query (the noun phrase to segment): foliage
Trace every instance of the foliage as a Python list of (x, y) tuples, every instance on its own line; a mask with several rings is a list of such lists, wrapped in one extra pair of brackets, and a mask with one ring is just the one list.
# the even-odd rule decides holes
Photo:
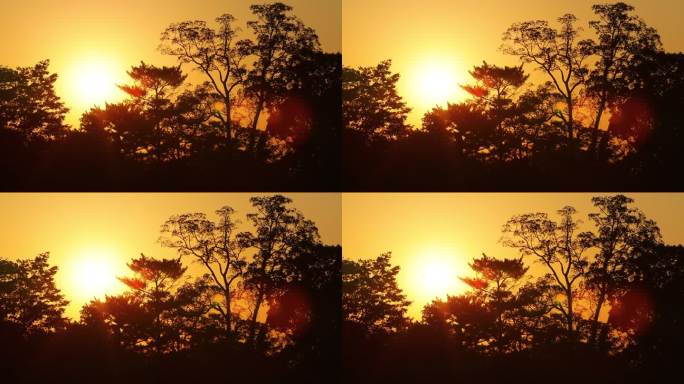
[[(128, 262), (129, 273), (118, 278), (126, 288), (125, 292), (90, 301), (82, 307), (80, 321), (71, 321), (62, 316), (66, 302), (53, 281), (58, 267), (48, 266), (48, 254), (42, 254), (32, 260), (0, 261), (0, 367), (8, 382), (41, 382), (47, 380), (62, 382), (186, 382), (190, 380), (222, 381), (235, 380), (258, 383), (283, 382), (326, 382), (339, 373), (341, 313), (341, 247), (321, 244), (315, 224), (304, 218), (287, 197), (276, 195), (252, 198), (254, 212), (248, 212), (244, 228), (235, 218), (233, 209), (225, 206), (216, 211), (215, 221), (200, 213), (172, 216), (162, 227), (162, 244), (176, 249), (179, 257), (162, 259), (141, 255)], [(192, 269), (183, 263), (188, 260), (198, 263), (202, 269)], [(263, 301), (258, 309), (256, 302), (261, 293)], [(259, 268), (266, 259), (267, 269)], [(259, 313), (255, 321), (251, 313)]]
[(64, 116), (68, 111), (55, 92), (54, 85), (57, 79), (57, 75), (48, 72), (49, 60), (44, 60), (31, 67), (21, 67), (13, 69), (0, 66), (0, 129), (4, 134), (17, 133), (25, 143), (37, 140), (54, 140), (63, 137), (67, 128), (64, 123)]
[(567, 206), (557, 212), (561, 219), (557, 222), (552, 220), (544, 213), (536, 213), (519, 215), (512, 218), (504, 225), (502, 241), (505, 246), (516, 248), (522, 256), (532, 258), (544, 266), (547, 271), (546, 278), (552, 281), (564, 297), (564, 303), (555, 303), (554, 308), (561, 313), (565, 320), (568, 337), (572, 339), (576, 330), (576, 310), (574, 301), (576, 297), (580, 278), (585, 275), (588, 262), (585, 252), (589, 246), (587, 233), (577, 233), (579, 223), (572, 216), (577, 212), (574, 208)]
[(346, 129), (358, 132), (367, 140), (376, 140), (380, 139), (391, 140), (404, 137), (409, 128), (406, 122), (406, 117), (410, 110), (397, 92), (396, 85), (399, 79), (399, 74), (390, 72), (391, 60), (380, 62), (376, 67), (344, 68), (342, 73), (343, 97), (343, 125)]
[(32, 259), (13, 261), (0, 259), (0, 321), (17, 325), (23, 334), (55, 332), (64, 328), (66, 321), (63, 314), (65, 307), (68, 303), (55, 284), (54, 278), (59, 268), (48, 265), (49, 253), (43, 253)]
[(238, 325), (235, 316), (232, 302), (240, 288), (239, 283), (246, 267), (246, 260), (242, 253), (244, 247), (238, 242), (236, 230), (237, 222), (233, 218), (234, 210), (226, 205), (215, 212), (218, 217), (218, 222), (211, 221), (202, 213), (192, 213), (173, 216), (165, 222), (162, 228), (160, 241), (164, 246), (176, 249), (180, 257), (190, 258), (202, 266), (206, 274), (206, 279), (214, 291), (222, 296), (222, 302), (212, 301), (211, 307), (221, 314), (228, 340), (236, 339), (233, 334)]
[(283, 289), (294, 280), (293, 271), (285, 266), (303, 252), (310, 252), (312, 248), (320, 244), (318, 230), (313, 222), (305, 218), (301, 212), (288, 206), (293, 200), (281, 195), (274, 195), (266, 197), (252, 197), (250, 201), (256, 212), (247, 214), (247, 218), (254, 228), (254, 232), (241, 232), (239, 241), (244, 246), (253, 248), (255, 252), (252, 258), (247, 265), (245, 276), (245, 287), (255, 299), (250, 321), (249, 340), (259, 348), (265, 335), (264, 328), (258, 325), (258, 316), (263, 304), (281, 294)]
[(405, 313), (410, 303), (397, 284), (396, 278), (400, 267), (390, 265), (391, 253), (385, 253), (374, 259), (356, 261), (344, 260), (342, 266), (342, 304), (344, 320), (360, 324), (367, 333), (389, 333), (403, 331), (409, 323)]
[[(79, 128), (67, 129), (63, 122), (66, 109), (53, 91), (56, 74), (49, 74), (47, 61), (37, 64), (34, 68), (0, 69), (0, 141), (3, 187), (15, 190), (207, 190), (339, 190), (340, 181), (336, 172), (340, 167), (340, 97), (341, 55), (322, 51), (314, 30), (304, 24), (287, 5), (276, 2), (250, 6), (253, 20), (246, 20), (244, 32), (231, 14), (224, 14), (216, 18), (216, 26), (201, 20), (173, 23), (162, 33), (159, 51), (178, 59), (178, 66), (162, 66), (141, 62), (129, 70), (130, 83), (118, 86), (127, 95), (124, 100), (94, 107), (82, 114)], [(189, 71), (197, 71), (200, 75), (196, 84), (186, 83)]]
[[(387, 379), (404, 383), (463, 380), (490, 383), (512, 380), (526, 382), (547, 382), (550, 376), (561, 382), (637, 382), (666, 380), (678, 367), (677, 353), (682, 341), (681, 323), (684, 315), (680, 306), (674, 304), (684, 299), (684, 252), (682, 246), (664, 245), (657, 224), (636, 207), (632, 199), (623, 195), (595, 196), (586, 229), (580, 233), (575, 210), (568, 206), (559, 211), (559, 220), (554, 220), (545, 213), (532, 213), (513, 216), (504, 226), (502, 242), (519, 250), (521, 257), (498, 259), (483, 255), (470, 263), (473, 274), (460, 279), (468, 285), (468, 290), (424, 305), (421, 320), (387, 332), (367, 333), (374, 323), (360, 324), (364, 314), (403, 313), (406, 303), (400, 288), (393, 284), (394, 297), (386, 296), (377, 276), (367, 275), (368, 280), (361, 280), (359, 271), (368, 270), (377, 262), (389, 277), (395, 275), (399, 267), (390, 268), (388, 254), (376, 260), (343, 261), (343, 302), (346, 324), (344, 332), (343, 357), (346, 382), (376, 382)], [(541, 263), (542, 269), (527, 268), (526, 259)]]
[[(681, 54), (664, 52), (658, 32), (636, 14), (633, 6), (619, 2), (592, 6), (593, 15), (584, 31), (575, 15), (565, 14), (554, 23), (544, 20), (529, 20), (513, 24), (504, 33), (502, 51), (519, 59), (518, 66), (501, 66), (484, 62), (469, 71), (474, 83), (461, 86), (469, 94), (467, 99), (426, 111), (420, 127), (406, 127), (407, 106), (394, 87), (399, 75), (390, 73), (388, 60), (375, 67), (347, 68), (343, 78), (345, 167), (342, 173), (347, 190), (462, 191), (502, 191), (678, 190), (682, 180), (673, 177), (682, 143), (680, 109), (682, 103)], [(538, 73), (536, 84), (527, 80), (532, 69)]]

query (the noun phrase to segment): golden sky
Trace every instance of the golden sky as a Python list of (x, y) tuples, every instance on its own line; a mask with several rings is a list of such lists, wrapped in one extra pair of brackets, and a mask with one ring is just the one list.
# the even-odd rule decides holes
[[(161, 55), (157, 50), (160, 35), (170, 23), (198, 19), (212, 22), (215, 18), (224, 13), (230, 13), (237, 18), (235, 25), (246, 29), (245, 21), (253, 19), (248, 5), (265, 2), (254, 0), (204, 0), (198, 1), (176, 0), (127, 0), (105, 1), (79, 0), (34, 0), (4, 1), (0, 2), (0, 65), (12, 67), (33, 65), (43, 59), (51, 59), (50, 70), (60, 75), (56, 88), (58, 94), (72, 111), (68, 116), (67, 122), (78, 127), (78, 118), (92, 103), (87, 97), (92, 90), (85, 89), (103, 80), (111, 85), (106, 98), (115, 100), (122, 94), (111, 87), (112, 83), (127, 83), (126, 70), (143, 60), (149, 64), (162, 65), (176, 64), (172, 57)], [(324, 50), (334, 52), (341, 51), (341, 0), (287, 0), (283, 1), (294, 8), (294, 13), (307, 25), (315, 29)], [(104, 80), (97, 77), (104, 71), (106, 75)]]
[[(176, 257), (174, 250), (162, 247), (158, 242), (160, 226), (172, 215), (193, 212), (204, 212), (213, 220), (215, 210), (228, 204), (238, 212), (234, 217), (246, 223), (245, 213), (252, 212), (249, 197), (261, 194), (232, 193), (190, 194), (23, 194), (0, 194), (0, 256), (9, 260), (32, 258), (42, 252), (50, 251), (50, 263), (60, 268), (56, 278), (57, 284), (71, 303), (67, 309), (67, 315), (77, 319), (81, 305), (91, 299), (94, 292), (104, 291), (118, 293), (123, 287), (114, 277), (127, 275), (126, 262), (139, 256), (141, 252), (150, 257)], [(325, 244), (336, 245), (341, 243), (340, 194), (320, 194), (286, 193), (293, 201), (292, 206), (300, 210), (305, 217), (315, 222)], [(104, 275), (107, 279), (92, 279), (90, 275)], [(94, 268), (96, 273), (88, 274)]]
[[(468, 71), (485, 60), (491, 64), (506, 65), (518, 65), (516, 59), (499, 52), (502, 34), (514, 22), (537, 19), (553, 20), (566, 13), (573, 13), (578, 17), (581, 25), (588, 29), (587, 21), (592, 18), (591, 4), (610, 2), (606, 0), (518, 0), (514, 1), (496, 0), (427, 0), (423, 1), (403, 0), (344, 0), (342, 10), (343, 19), (342, 24), (343, 62), (346, 66), (372, 66), (383, 60), (393, 59), (393, 71), (403, 74), (398, 87), (401, 94), (414, 109), (409, 121), (418, 125), (424, 112), (438, 103), (445, 103), (439, 93), (448, 95), (449, 100), (456, 101), (465, 96), (458, 84), (466, 84), (471, 80)], [(684, 36), (681, 32), (681, 17), (684, 13), (684, 1), (674, 0), (627, 0), (644, 20), (660, 32), (665, 49), (671, 51), (684, 51)], [(445, 71), (443, 76), (434, 76)]]
[[(484, 253), (493, 258), (518, 257), (516, 250), (504, 247), (499, 242), (502, 226), (513, 215), (534, 212), (545, 212), (553, 214), (565, 205), (574, 206), (578, 211), (577, 217), (588, 223), (587, 214), (592, 211), (591, 197), (603, 194), (558, 193), (548, 194), (516, 194), (506, 193), (484, 194), (407, 194), (344, 194), (342, 198), (342, 230), (343, 258), (352, 260), (374, 258), (384, 252), (392, 251), (392, 262), (402, 268), (398, 278), (399, 285), (413, 302), (408, 313), (419, 318), (422, 306), (437, 296), (443, 296), (447, 293), (458, 293), (465, 288), (458, 276), (471, 276), (468, 262)], [(684, 194), (652, 194), (628, 193), (635, 201), (635, 205), (660, 226), (664, 240), (668, 244), (684, 244)]]

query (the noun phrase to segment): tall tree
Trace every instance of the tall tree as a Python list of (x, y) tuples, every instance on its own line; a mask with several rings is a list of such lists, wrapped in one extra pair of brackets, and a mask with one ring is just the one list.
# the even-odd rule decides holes
[(423, 119), (423, 128), (428, 132), (447, 131), (461, 152), (468, 157), (494, 161), (504, 161), (522, 157), (527, 154), (523, 147), (525, 138), (521, 122), (525, 104), (518, 105), (517, 96), (528, 78), (521, 66), (515, 67), (491, 65), (483, 61), (482, 66), (476, 66), (469, 72), (476, 82), (461, 87), (473, 97), (461, 103), (450, 104), (445, 108), (438, 107), (427, 113)]
[(341, 77), (342, 65), (341, 54), (316, 52), (299, 56), (293, 65), (291, 87), (281, 101), (271, 106), (265, 131), (271, 139), (280, 139), (284, 147), (284, 158), (289, 164), (291, 174), (298, 178), (298, 185), (308, 184), (310, 179), (315, 179), (319, 189), (334, 190), (340, 185), (339, 174), (341, 163), (341, 135), (342, 131), (340, 118), (341, 108)]
[(163, 161), (180, 158), (185, 155), (182, 134), (177, 131), (175, 115), (184, 112), (177, 107), (173, 97), (178, 88), (182, 85), (186, 77), (178, 67), (159, 67), (142, 63), (138, 66), (133, 66), (128, 73), (134, 84), (118, 86), (131, 98), (118, 103), (107, 103), (104, 108), (94, 107), (82, 116), (82, 129), (87, 135), (105, 137), (111, 142), (128, 158)]
[(499, 344), (499, 350), (503, 349), (502, 346), (506, 344), (506, 337), (504, 327), (504, 313), (512, 307), (516, 305), (512, 302), (514, 298), (513, 288), (529, 269), (523, 265), (522, 258), (516, 259), (495, 259), (483, 254), (482, 258), (474, 259), (469, 265), (476, 275), (474, 278), (460, 278), (474, 290), (485, 297), (491, 304), (495, 316), (496, 332), (495, 344)]
[(597, 62), (589, 74), (587, 87), (588, 95), (594, 99), (596, 112), (593, 119), (592, 136), (590, 151), (594, 152), (598, 149), (599, 131), (602, 118), (607, 107), (615, 104), (619, 99), (623, 97), (627, 88), (626, 73), (631, 65), (636, 61), (640, 61), (643, 56), (651, 54), (661, 49), (660, 37), (655, 29), (649, 26), (638, 16), (631, 14), (634, 10), (633, 6), (620, 2), (610, 4), (597, 4), (592, 6), (593, 11), (598, 18), (589, 22), (597, 37), (587, 48), (589, 52), (598, 56)]
[(64, 117), (68, 110), (55, 92), (54, 85), (59, 76), (49, 73), (49, 60), (44, 60), (32, 67), (20, 67), (16, 69), (7, 68), (0, 66), (0, 130), (7, 130), (18, 133), (25, 142), (36, 140), (52, 140), (61, 138), (67, 133), (67, 127), (64, 123)]
[(145, 341), (148, 347), (156, 353), (160, 353), (173, 347), (173, 343), (178, 340), (178, 331), (169, 326), (166, 314), (176, 305), (174, 295), (175, 286), (187, 269), (182, 264), (180, 259), (157, 259), (147, 257), (142, 253), (140, 258), (131, 260), (128, 266), (135, 276), (129, 277), (122, 277), (118, 279), (129, 288), (151, 320), (149, 332), (149, 339)]
[(233, 304), (236, 286), (243, 275), (247, 266), (245, 257), (242, 253), (244, 248), (237, 237), (236, 230), (237, 223), (233, 218), (235, 210), (227, 205), (215, 211), (219, 221), (212, 221), (203, 213), (190, 213), (172, 216), (162, 225), (160, 241), (164, 246), (174, 248), (180, 256), (190, 258), (202, 265), (216, 291), (222, 296), (222, 302), (215, 302), (212, 307), (222, 315), (227, 339), (234, 342), (234, 333), (236, 326)]
[(357, 261), (343, 260), (342, 267), (342, 301), (343, 319), (360, 324), (364, 327), (364, 331), (370, 334), (380, 332), (388, 333), (397, 332), (405, 329), (409, 322), (406, 314), (407, 308), (410, 303), (398, 285), (396, 280), (400, 267), (391, 265), (391, 253), (387, 252), (374, 259), (361, 260)]
[(338, 370), (340, 360), (341, 304), (341, 247), (317, 245), (301, 252), (289, 259), (285, 267), (291, 277), (277, 294), (269, 299), (266, 321), (270, 328), (285, 334), (288, 343), (283, 352), (283, 356), (287, 358), (290, 364), (305, 372), (304, 376), (317, 379), (307, 379), (311, 382), (325, 381), (331, 371)]
[(639, 367), (641, 373), (639, 378), (641, 382), (653, 377), (666, 379), (681, 363), (677, 356), (684, 338), (681, 325), (684, 320), (684, 311), (681, 305), (672, 305), (684, 301), (684, 246), (661, 245), (654, 248), (642, 250), (633, 254), (626, 266), (626, 272), (630, 277), (629, 282), (619, 294), (611, 298), (608, 322), (612, 326), (625, 332), (629, 343), (623, 355), (634, 366)]
[(502, 241), (505, 246), (516, 248), (522, 256), (532, 258), (546, 267), (547, 275), (559, 289), (564, 297), (564, 303), (558, 302), (555, 307), (562, 315), (565, 321), (567, 334), (570, 339), (575, 337), (576, 325), (575, 300), (580, 279), (585, 275), (588, 264), (585, 252), (590, 245), (586, 233), (578, 233), (578, 222), (573, 217), (576, 212), (574, 208), (567, 206), (558, 211), (559, 221), (551, 220), (546, 213), (534, 213), (517, 215), (508, 220), (503, 229)]
[(159, 50), (164, 54), (175, 56), (183, 64), (190, 64), (204, 75), (212, 91), (209, 96), (222, 107), (212, 109), (212, 115), (221, 122), (225, 139), (229, 147), (233, 146), (235, 137), (233, 118), (233, 107), (235, 103), (235, 94), (243, 83), (246, 75), (245, 60), (246, 54), (242, 48), (237, 36), (238, 30), (233, 25), (235, 18), (229, 14), (223, 14), (215, 20), (218, 25), (217, 29), (210, 28), (205, 21), (196, 20), (171, 24), (162, 34)]
[(461, 278), (472, 290), (456, 296), (447, 296), (446, 300), (438, 299), (425, 306), (423, 310), (423, 322), (431, 326), (444, 329), (454, 342), (467, 349), (489, 353), (508, 353), (527, 348), (534, 342), (538, 326), (533, 319), (543, 318), (548, 313), (549, 307), (545, 300), (546, 290), (542, 283), (530, 283), (521, 286), (522, 280), (528, 269), (521, 259), (496, 259), (483, 254), (482, 258), (476, 258), (469, 264), (476, 276)]
[(258, 317), (263, 305), (270, 299), (279, 293), (282, 288), (291, 278), (291, 272), (285, 267), (289, 260), (296, 256), (303, 250), (309, 249), (313, 246), (320, 244), (318, 230), (313, 222), (305, 218), (299, 210), (287, 206), (293, 201), (283, 195), (275, 195), (263, 197), (253, 197), (249, 200), (256, 211), (246, 215), (253, 227), (253, 231), (240, 233), (240, 245), (254, 249), (254, 253), (246, 268), (245, 275), (245, 287), (253, 294), (254, 302), (251, 315), (248, 340), (256, 347), (260, 347), (261, 339), (266, 336), (263, 324), (259, 326)]
[(554, 96), (564, 104), (564, 109), (555, 109), (555, 115), (563, 124), (568, 141), (572, 145), (579, 135), (578, 129), (577, 112), (580, 95), (586, 82), (589, 71), (588, 62), (591, 52), (588, 48), (592, 43), (587, 40), (579, 40), (579, 30), (575, 25), (577, 18), (571, 14), (567, 14), (557, 19), (560, 24), (559, 30), (551, 27), (547, 21), (540, 20), (515, 23), (505, 32), (503, 49), (504, 53), (519, 57), (524, 64), (530, 63), (546, 74), (554, 90)]
[(343, 128), (361, 133), (369, 140), (375, 140), (379, 139), (392, 140), (403, 137), (409, 129), (406, 119), (410, 110), (397, 91), (396, 86), (401, 76), (397, 73), (391, 73), (391, 60), (386, 60), (373, 67), (343, 68), (342, 77), (342, 98)]
[(591, 233), (588, 239), (591, 245), (598, 250), (587, 271), (586, 284), (593, 292), (595, 301), (592, 317), (592, 327), (591, 340), (597, 343), (599, 325), (598, 321), (605, 303), (624, 290), (630, 279), (627, 266), (629, 262), (637, 253), (652, 249), (662, 244), (660, 232), (656, 223), (648, 218), (638, 209), (630, 206), (635, 200), (623, 195), (616, 195), (604, 197), (593, 197), (592, 201), (598, 212), (590, 213), (589, 217), (597, 229)]
[(288, 75), (292, 65), (298, 57), (304, 54), (321, 50), (317, 35), (313, 29), (304, 25), (300, 19), (290, 14), (292, 7), (279, 2), (259, 4), (250, 5), (250, 10), (257, 19), (246, 22), (253, 35), (253, 39), (242, 41), (241, 52), (254, 58), (253, 64), (246, 75), (245, 92), (254, 102), (255, 108), (251, 123), (251, 147), (254, 149), (257, 130), (260, 118), (264, 109), (273, 105), (280, 99), (287, 90), (291, 80)]
[(63, 329), (67, 322), (64, 316), (64, 310), (68, 302), (56, 286), (54, 279), (59, 267), (49, 265), (49, 253), (43, 253), (32, 259), (13, 261), (0, 259), (0, 320), (5, 321), (19, 325), (25, 334), (54, 332)]

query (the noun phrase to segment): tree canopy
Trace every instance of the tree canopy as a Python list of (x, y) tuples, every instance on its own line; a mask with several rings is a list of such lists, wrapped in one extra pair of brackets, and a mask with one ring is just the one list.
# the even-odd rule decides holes
[(677, 106), (681, 106), (681, 53), (665, 52), (658, 32), (640, 17), (633, 6), (617, 2), (593, 5), (593, 18), (584, 23), (568, 12), (555, 20), (532, 20), (517, 22), (504, 30), (501, 51), (518, 59), (519, 65), (503, 66), (485, 61), (471, 69), (472, 83), (461, 86), (468, 96), (462, 100), (433, 108), (425, 113), (419, 127), (406, 124), (408, 108), (395, 86), (400, 74), (391, 72), (389, 60), (372, 67), (345, 68), (343, 79), (343, 109), (345, 165), (343, 172), (344, 185), (351, 190), (497, 191), (676, 190), (682, 185), (676, 176), (676, 156), (682, 143)]
[(176, 59), (178, 65), (162, 66), (140, 61), (127, 71), (130, 81), (118, 86), (126, 94), (122, 100), (95, 106), (81, 115), (79, 126), (69, 127), (64, 121), (67, 109), (53, 88), (58, 75), (49, 72), (47, 60), (32, 67), (0, 68), (0, 165), (4, 188), (13, 190), (136, 191), (163, 190), (210, 190), (229, 189), (235, 191), (318, 190), (339, 190), (340, 146), (340, 98), (341, 54), (323, 51), (314, 30), (301, 21), (291, 6), (278, 2), (251, 5), (251, 14), (244, 22), (227, 13), (219, 16), (212, 23), (200, 20), (183, 21), (169, 25), (161, 34), (159, 51)]
[(343, 310), (346, 325), (343, 342), (345, 377), (350, 382), (375, 382), (386, 379), (404, 383), (432, 381), (470, 380), (489, 383), (511, 380), (526, 382), (547, 382), (550, 376), (561, 382), (638, 382), (664, 379), (677, 370), (676, 352), (682, 339), (678, 325), (682, 320), (681, 307), (673, 305), (684, 298), (682, 287), (682, 246), (664, 244), (657, 224), (643, 213), (632, 198), (618, 194), (592, 198), (593, 209), (586, 213), (587, 222), (581, 223), (574, 208), (567, 206), (559, 210), (556, 218), (544, 212), (515, 215), (503, 225), (501, 243), (520, 252), (519, 257), (497, 258), (484, 254), (468, 263), (472, 271), (459, 278), (467, 285), (461, 292), (440, 297), (424, 305), (421, 318), (405, 318), (406, 295), (394, 280), (400, 266), (392, 265), (388, 252), (375, 259), (343, 260)]
[(335, 380), (339, 373), (341, 314), (341, 247), (321, 243), (315, 224), (294, 207), (290, 199), (281, 195), (253, 197), (253, 210), (245, 213), (245, 222), (239, 224), (234, 210), (227, 206), (219, 208), (214, 219), (200, 212), (172, 216), (161, 228), (161, 244), (177, 250), (177, 257), (161, 258), (141, 254), (127, 262), (128, 272), (118, 278), (125, 288), (123, 292), (93, 299), (81, 308), (80, 319), (69, 319), (64, 316), (65, 298), (55, 283), (57, 267), (49, 265), (47, 252), (32, 259), (13, 261), (0, 259), (0, 363), (4, 378), (12, 382), (73, 381), (142, 383), (151, 381), (184, 382), (191, 379), (213, 381), (237, 380), (264, 383), (277, 381), (314, 383)]

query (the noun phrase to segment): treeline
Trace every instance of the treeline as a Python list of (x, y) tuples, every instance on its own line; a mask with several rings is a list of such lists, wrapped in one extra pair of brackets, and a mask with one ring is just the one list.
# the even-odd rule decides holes
[[(343, 358), (345, 381), (350, 383), (469, 382), (487, 383), (514, 382), (631, 383), (667, 381), (677, 373), (683, 338), (681, 326), (684, 316), (680, 303), (684, 302), (684, 246), (663, 244), (657, 224), (632, 205), (632, 199), (622, 195), (592, 198), (596, 210), (587, 216), (592, 228), (581, 231), (575, 210), (568, 206), (558, 211), (556, 218), (544, 213), (531, 213), (514, 216), (503, 226), (501, 242), (519, 251), (520, 257), (502, 259), (483, 255), (469, 263), (473, 275), (460, 278), (469, 288), (466, 292), (433, 301), (423, 307), (421, 320), (407, 318), (408, 300), (395, 281), (400, 267), (392, 266), (389, 252), (375, 259), (355, 261), (343, 260)], [(531, 263), (536, 263), (536, 274), (529, 271)]]
[[(231, 14), (220, 15), (213, 26), (203, 21), (188, 21), (172, 24), (161, 34), (160, 51), (177, 59), (179, 66), (162, 67), (142, 62), (128, 71), (132, 83), (118, 86), (128, 95), (126, 100), (93, 108), (82, 115), (79, 129), (67, 126), (63, 118), (68, 111), (53, 89), (58, 75), (49, 73), (48, 60), (31, 67), (12, 68), (0, 67), (0, 165), (3, 190), (218, 190), (339, 190), (340, 149), (341, 54), (322, 52), (316, 32), (292, 14), (291, 6), (276, 2), (250, 6), (254, 18), (246, 22), (244, 33)], [(202, 79), (200, 84), (186, 84), (188, 71), (198, 72)]]
[[(181, 214), (168, 219), (161, 229), (160, 243), (177, 251), (179, 258), (159, 259), (143, 255), (128, 262), (129, 275), (117, 277), (127, 287), (124, 293), (93, 300), (82, 307), (79, 322), (64, 317), (64, 309), (68, 302), (55, 284), (56, 266), (49, 266), (48, 252), (33, 259), (14, 261), (0, 259), (0, 365), (4, 382), (84, 382), (92, 383), (195, 382), (199, 381), (271, 383), (276, 382), (317, 383), (338, 381), (340, 365), (340, 291), (341, 247), (322, 244), (315, 224), (289, 205), (291, 201), (284, 196), (252, 197), (253, 211), (246, 215), (251, 230), (238, 231), (235, 213), (228, 205), (216, 211), (217, 220), (211, 220), (203, 213)], [(188, 263), (197, 264), (203, 274), (187, 274)]]
[[(344, 183), (346, 190), (519, 190), (523, 191), (672, 190), (683, 186), (678, 174), (679, 155), (684, 149), (681, 109), (684, 105), (684, 54), (664, 52), (658, 32), (635, 14), (633, 6), (619, 3), (593, 5), (594, 18), (587, 23), (590, 34), (585, 35), (575, 15), (567, 14), (557, 19), (557, 26), (541, 20), (514, 23), (503, 35), (502, 52), (519, 58), (520, 66), (500, 66), (484, 62), (469, 72), (474, 82), (461, 87), (471, 96), (467, 100), (431, 110), (424, 115), (421, 127), (414, 128), (405, 121), (410, 110), (395, 89), (400, 74), (392, 73), (390, 60), (373, 67), (343, 68)], [(538, 72), (541, 84), (532, 84), (529, 80), (530, 71)]]

